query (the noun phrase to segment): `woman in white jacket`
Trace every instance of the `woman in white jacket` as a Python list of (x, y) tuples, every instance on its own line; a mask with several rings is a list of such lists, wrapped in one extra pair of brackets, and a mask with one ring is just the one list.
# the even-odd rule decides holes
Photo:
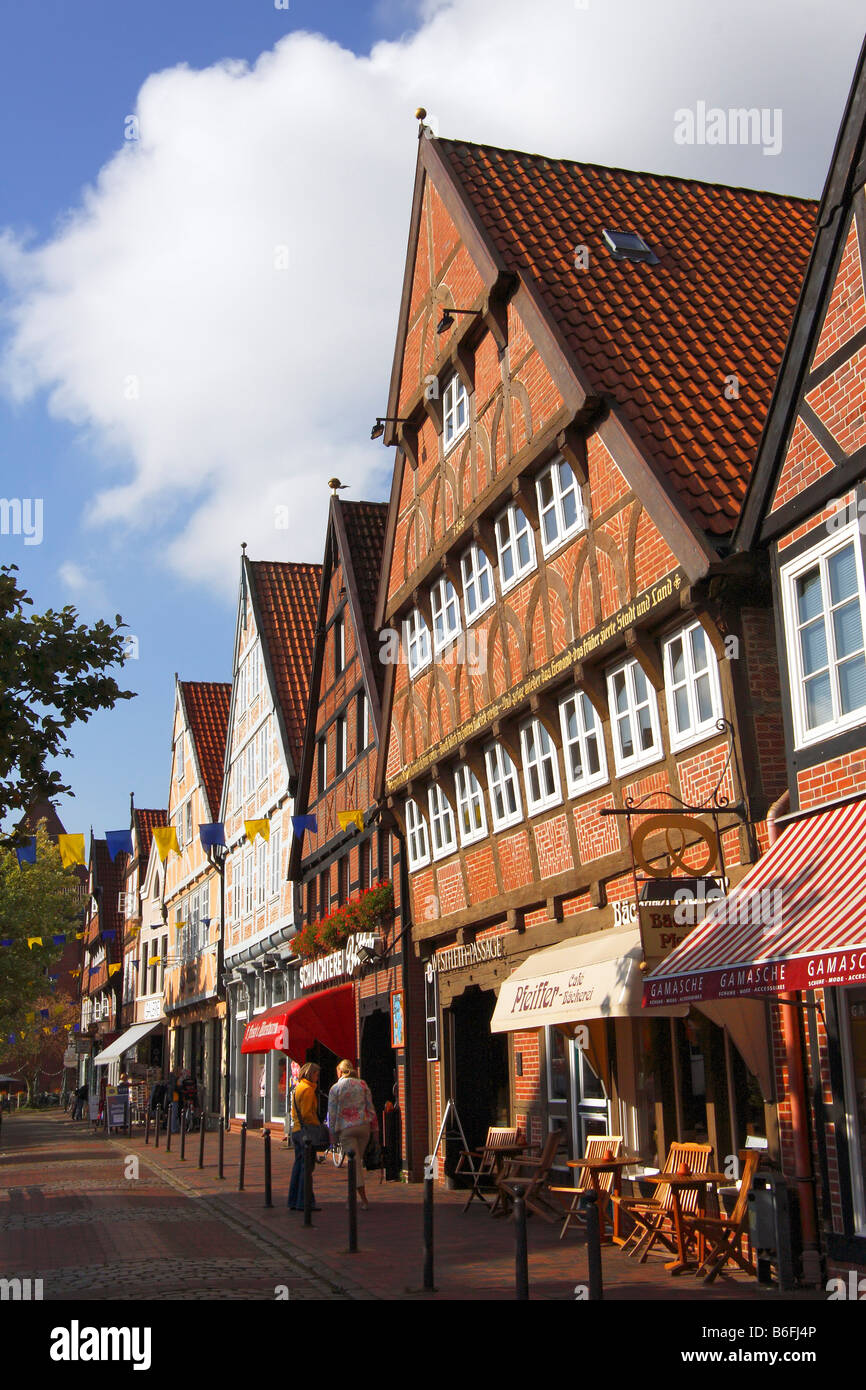
[(355, 1164), (357, 1193), (363, 1210), (369, 1209), (364, 1180), (363, 1159), (371, 1134), (378, 1136), (378, 1120), (369, 1087), (359, 1076), (351, 1061), (344, 1058), (337, 1067), (338, 1080), (330, 1090), (328, 1100), (328, 1125), (333, 1144), (339, 1141), (345, 1154), (354, 1151), (356, 1158)]

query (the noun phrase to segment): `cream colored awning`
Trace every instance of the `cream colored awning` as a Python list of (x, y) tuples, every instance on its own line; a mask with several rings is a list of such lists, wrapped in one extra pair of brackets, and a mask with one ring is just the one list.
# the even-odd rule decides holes
[(635, 928), (619, 928), (575, 937), (535, 953), (520, 965), (501, 986), (491, 1023), (492, 1032), (512, 1031), (612, 1017), (684, 1017), (689, 1010), (683, 1004), (648, 1014), (641, 1006), (644, 975), (640, 967), (643, 957), (639, 930)]
[(122, 1055), (136, 1045), (138, 1041), (159, 1026), (159, 1021), (151, 1023), (142, 1023), (134, 1025), (113, 1042), (94, 1058), (94, 1066), (106, 1065), (120, 1059)]

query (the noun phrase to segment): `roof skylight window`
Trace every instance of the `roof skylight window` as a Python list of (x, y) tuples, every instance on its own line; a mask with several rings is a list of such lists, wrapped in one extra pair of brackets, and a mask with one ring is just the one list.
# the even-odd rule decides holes
[(654, 263), (658, 263), (658, 258), (639, 234), (630, 231), (612, 230), (603, 228), (603, 236), (615, 259), (624, 259)]

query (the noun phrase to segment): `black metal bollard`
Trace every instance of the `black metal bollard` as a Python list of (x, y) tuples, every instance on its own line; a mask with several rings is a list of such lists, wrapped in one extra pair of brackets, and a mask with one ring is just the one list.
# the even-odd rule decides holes
[(199, 1151), (198, 1160), (198, 1168), (203, 1170), (204, 1164), (205, 1134), (206, 1132), (206, 1113), (202, 1111), (200, 1122)]
[(149, 1145), (150, 1136), (151, 1114), (150, 1106), (148, 1106), (145, 1111), (145, 1145)]
[(239, 1192), (244, 1190), (245, 1162), (246, 1150), (247, 1128), (246, 1121), (242, 1121), (240, 1136), (239, 1165), (238, 1174), (238, 1184), (237, 1189)]
[(272, 1198), (271, 1150), (271, 1136), (269, 1128), (265, 1128), (263, 1137), (264, 1149), (264, 1207), (269, 1208), (273, 1207)]
[(222, 1116), (220, 1120), (218, 1134), (218, 1180), (224, 1180), (224, 1140), (227, 1121)]
[(185, 1107), (181, 1110), (180, 1125), (180, 1157), (181, 1161), (185, 1161), (185, 1146), (187, 1127), (187, 1108)]
[(305, 1137), (302, 1148), (304, 1163), (303, 1173), (304, 1185), (304, 1226), (312, 1226), (313, 1186), (313, 1177), (314, 1153), (311, 1142)]
[(166, 1153), (170, 1152), (171, 1146), (171, 1139), (173, 1116), (173, 1103), (170, 1103), (166, 1112)]
[(423, 1286), (425, 1291), (434, 1291), (434, 1213), (433, 1200), (434, 1194), (433, 1165), (434, 1161), (432, 1157), (428, 1157), (425, 1162), (423, 1224), (424, 1252), (424, 1265)]
[(126, 1103), (126, 1134), (130, 1139), (132, 1136), (132, 1102), (130, 1097), (128, 1097)]
[(155, 1148), (159, 1148), (160, 1138), (161, 1116), (161, 1109), (160, 1105), (157, 1105), (155, 1111)]
[(356, 1174), (357, 1162), (356, 1154), (353, 1148), (348, 1155), (348, 1202), (349, 1224), (349, 1253), (357, 1253), (358, 1248), (357, 1239), (357, 1203)]
[(601, 1242), (600, 1219), (596, 1193), (591, 1190), (584, 1197), (586, 1220), (587, 1257), (588, 1267), (589, 1301), (603, 1301), (603, 1288)]
[(520, 1301), (527, 1301), (529, 1297), (529, 1288), (527, 1231), (525, 1202), (521, 1195), (517, 1195), (514, 1200), (513, 1209), (513, 1218), (515, 1233), (515, 1277), (516, 1299)]

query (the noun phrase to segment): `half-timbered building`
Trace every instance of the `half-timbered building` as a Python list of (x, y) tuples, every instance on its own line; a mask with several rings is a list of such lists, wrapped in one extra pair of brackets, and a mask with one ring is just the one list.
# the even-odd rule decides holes
[(228, 683), (176, 680), (167, 822), (174, 827), (179, 852), (170, 851), (165, 859), (164, 896), (169, 928), (168, 957), (165, 963), (164, 1006), (169, 1023), (169, 1070), (189, 1072), (196, 1083), (200, 1105), (214, 1111), (220, 1107), (225, 1003), (218, 971), (221, 930), (220, 875), (201, 839), (199, 826), (214, 823), (221, 798), (231, 687)]
[(796, 313), (765, 426), (735, 546), (739, 555), (769, 555), (773, 583), (785, 741), (784, 791), (771, 815), (771, 849), (742, 886), (742, 896), (772, 889), (779, 899), (772, 932), (745, 932), (722, 919), (710, 935), (697, 931), (660, 969), (660, 983), (713, 992), (724, 975), (728, 993), (760, 992), (768, 1001), (772, 1018), (782, 1157), (802, 1231), (806, 1277), (841, 1278), (835, 1297), (850, 1296), (850, 1272), (866, 1272), (866, 759), (866, 563), (864, 557), (866, 486), (866, 65), (863, 49), (817, 216), (817, 230)]
[[(285, 1113), (289, 1064), (286, 1053), (274, 1047), (262, 1052), (253, 1044), (262, 1015), (298, 996), (298, 963), (290, 941), (296, 929), (293, 886), (286, 877), (310, 683), (321, 565), (250, 560), (243, 550), (233, 664), (233, 677), (219, 819), (226, 827), (224, 960), (227, 976), (230, 1030), (227, 1047), (231, 1116), (250, 1125), (282, 1121)], [(249, 821), (265, 822), (251, 836), (246, 832)]]
[[(386, 1140), (386, 1167), (395, 1175), (403, 1169), (418, 1172), (424, 1153), (411, 1154), (412, 1129), (403, 1123), (410, 1112), (423, 1111), (426, 1093), (422, 1048), (410, 1045), (405, 1022), (413, 1010), (423, 1017), (420, 967), (412, 954), (408, 960), (401, 908), (400, 884), (406, 861), (399, 840), (381, 824), (373, 794), (381, 723), (381, 691), (384, 668), (374, 621), (388, 509), (386, 504), (342, 501), (335, 485), (327, 527), (310, 694), (289, 873), (299, 886), (299, 932), (293, 943), (300, 956), (301, 993), (289, 1023), (289, 1041), (309, 1010), (332, 1023), (319, 1023), (317, 1046), (294, 1061), (317, 1060), (322, 1067), (321, 1084), (325, 1090), (335, 1081), (335, 1064), (345, 1055), (358, 1064), (371, 1089)], [(323, 1014), (320, 1001), (326, 990), (333, 1010)]]
[[(658, 1167), (672, 1139), (709, 1138), (721, 1160), (753, 1132), (775, 1143), (769, 1046), (762, 1010), (674, 1007), (650, 1017), (644, 1010), (632, 840), (640, 819), (621, 812), (711, 808), (723, 850), (717, 876), (734, 884), (767, 843), (766, 815), (785, 778), (769, 584), (747, 557), (731, 555), (731, 542), (811, 243), (815, 206), (803, 200), (588, 165), (436, 138), (422, 125), (399, 326), (388, 402), (386, 441), (397, 449), (377, 621), (395, 639), (397, 655), (386, 667), (378, 792), (406, 836), (413, 942), (425, 965), (430, 1135), (452, 1099), (469, 1143), (482, 1141), (489, 1124), (518, 1124), (533, 1142), (560, 1128), (571, 1154), (595, 1131), (622, 1134), (631, 1150)], [(657, 837), (644, 850), (657, 875), (690, 868), (698, 886), (696, 836), (687, 834), (680, 858)]]

